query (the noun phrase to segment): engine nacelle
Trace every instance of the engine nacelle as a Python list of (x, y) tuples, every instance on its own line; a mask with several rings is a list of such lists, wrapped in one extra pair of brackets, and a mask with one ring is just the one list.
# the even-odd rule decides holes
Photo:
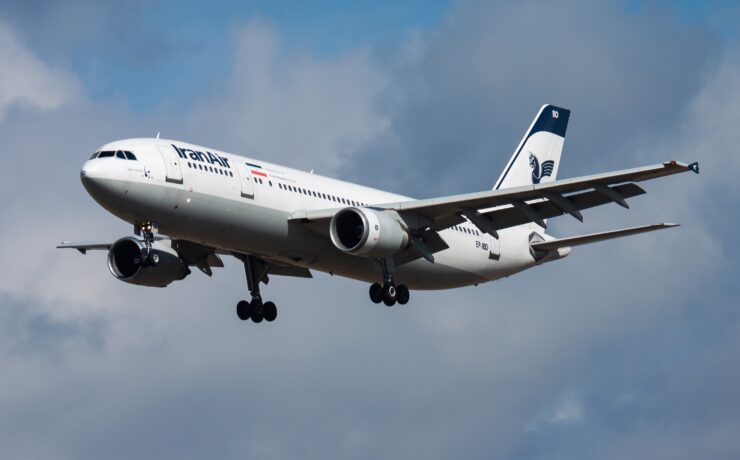
[(333, 244), (343, 252), (353, 255), (367, 257), (380, 257), (393, 255), (407, 247), (409, 240), (409, 235), (400, 222), (387, 212), (374, 210), (366, 208), (349, 207), (341, 210), (334, 215), (330, 224), (330, 233)]
[(117, 279), (128, 283), (152, 287), (165, 287), (174, 281), (183, 279), (190, 273), (187, 266), (181, 259), (169, 240), (158, 240), (153, 242), (149, 259), (155, 263), (146, 263), (142, 256), (142, 252), (146, 247), (144, 240), (133, 236), (129, 236), (120, 239), (111, 246), (108, 256), (108, 265), (111, 272)]

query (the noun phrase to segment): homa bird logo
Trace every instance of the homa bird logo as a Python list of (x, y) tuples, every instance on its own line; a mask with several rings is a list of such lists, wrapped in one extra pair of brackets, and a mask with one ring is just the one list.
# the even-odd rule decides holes
[(531, 174), (533, 184), (539, 184), (542, 178), (547, 176), (551, 176), (555, 164), (553, 160), (548, 160), (543, 162), (540, 167), (539, 161), (535, 155), (530, 152), (529, 159), (529, 164), (532, 169), (532, 176)]

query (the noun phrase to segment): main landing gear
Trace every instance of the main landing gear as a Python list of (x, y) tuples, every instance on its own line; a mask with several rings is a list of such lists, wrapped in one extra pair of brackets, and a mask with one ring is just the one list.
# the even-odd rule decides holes
[(396, 286), (393, 279), (393, 261), (390, 259), (382, 259), (383, 269), (383, 274), (384, 284), (374, 283), (370, 286), (369, 292), (371, 301), (377, 304), (383, 303), (387, 306), (390, 307), (397, 303), (403, 305), (407, 304), (410, 299), (410, 293), (408, 288), (402, 284)]
[(255, 323), (259, 323), (263, 321), (271, 322), (275, 320), (277, 316), (277, 308), (275, 304), (269, 301), (263, 303), (260, 292), (260, 283), (267, 280), (267, 274), (269, 271), (269, 266), (260, 260), (252, 256), (243, 256), (241, 258), (244, 263), (248, 287), (252, 298), (250, 302), (243, 300), (238, 302), (236, 308), (237, 316), (244, 321), (250, 319)]

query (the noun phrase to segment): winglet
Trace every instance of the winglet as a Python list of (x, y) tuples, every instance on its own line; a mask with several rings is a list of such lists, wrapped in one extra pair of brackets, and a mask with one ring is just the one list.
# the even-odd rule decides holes
[(690, 164), (689, 163), (688, 167), (690, 170), (697, 174), (699, 174), (700, 171), (698, 162), (694, 162)]

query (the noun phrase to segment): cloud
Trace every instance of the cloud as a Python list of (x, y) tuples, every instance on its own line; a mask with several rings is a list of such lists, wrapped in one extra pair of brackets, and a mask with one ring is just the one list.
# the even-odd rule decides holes
[(561, 425), (567, 425), (584, 422), (584, 411), (583, 404), (580, 397), (573, 389), (560, 395), (550, 408), (537, 416), (527, 425), (527, 431), (536, 431), (545, 428)]
[[(443, 26), (415, 35), (406, 43), (321, 57), (283, 45), (280, 30), (262, 20), (237, 28), (230, 70), (187, 112), (159, 106), (150, 113), (133, 113), (125, 100), (95, 100), (82, 88), (52, 108), (11, 104), (0, 124), (0, 151), (5, 155), (0, 177), (3, 219), (0, 225), (0, 449), (2, 457), (109, 458), (377, 457), (392, 458), (577, 458), (629, 454), (634, 456), (731, 458), (737, 450), (738, 402), (734, 395), (740, 380), (733, 355), (740, 342), (734, 287), (734, 215), (738, 199), (734, 177), (739, 63), (735, 43), (719, 41), (699, 28), (685, 27), (665, 9), (625, 13), (615, 4), (458, 3)], [(671, 218), (685, 225), (679, 229), (581, 248), (563, 261), (477, 288), (414, 293), (411, 305), (390, 309), (368, 303), (365, 284), (319, 274), (314, 280), (272, 279), (263, 294), (280, 306), (278, 322), (257, 326), (235, 320), (234, 303), (247, 295), (241, 266), (232, 259), (210, 279), (198, 273), (163, 290), (124, 285), (107, 274), (103, 253), (83, 255), (52, 249), (60, 239), (113, 239), (130, 230), (87, 198), (77, 179), (80, 165), (95, 147), (110, 140), (156, 132), (289, 165), (331, 173), (409, 193), (435, 195), (490, 187), (538, 106), (546, 100), (574, 108), (561, 174), (569, 176), (677, 158), (702, 161), (702, 176), (684, 175), (645, 184), (650, 194), (633, 201), (629, 212), (615, 206), (587, 212), (585, 225), (555, 218), (550, 230), (558, 236)], [(55, 67), (21, 47), (41, 68), (56, 75)]]
[(384, 129), (386, 121), (373, 107), (374, 98), (385, 83), (384, 75), (371, 61), (368, 50), (359, 49), (337, 57), (317, 58), (303, 54), (294, 55), (283, 50), (279, 33), (269, 23), (255, 20), (240, 28), (235, 36), (236, 48), (232, 74), (223, 88), (215, 91), (196, 110), (190, 123), (208, 141), (248, 155), (259, 156), (263, 159), (332, 175), (351, 152)]
[(15, 36), (7, 26), (0, 22), (0, 68), (4, 69), (0, 76), (0, 119), (13, 107), (46, 111), (55, 110), (76, 97), (80, 90), (79, 83), (73, 75), (64, 70), (50, 67), (35, 56), (17, 40)]
[[(573, 109), (561, 174), (584, 174), (598, 167), (603, 169), (630, 166), (623, 153), (642, 141), (670, 133), (682, 116), (688, 100), (700, 91), (705, 73), (716, 65), (717, 47), (711, 36), (699, 30), (682, 27), (664, 10), (633, 14), (614, 6), (577, 1), (567, 3), (515, 2), (462, 2), (441, 28), (422, 35), (393, 59), (393, 75), (379, 102), (389, 120), (389, 128), (362, 148), (355, 162), (346, 164), (345, 173), (416, 196), (490, 188), (540, 106), (548, 102)], [(431, 180), (436, 187), (425, 186)]]

